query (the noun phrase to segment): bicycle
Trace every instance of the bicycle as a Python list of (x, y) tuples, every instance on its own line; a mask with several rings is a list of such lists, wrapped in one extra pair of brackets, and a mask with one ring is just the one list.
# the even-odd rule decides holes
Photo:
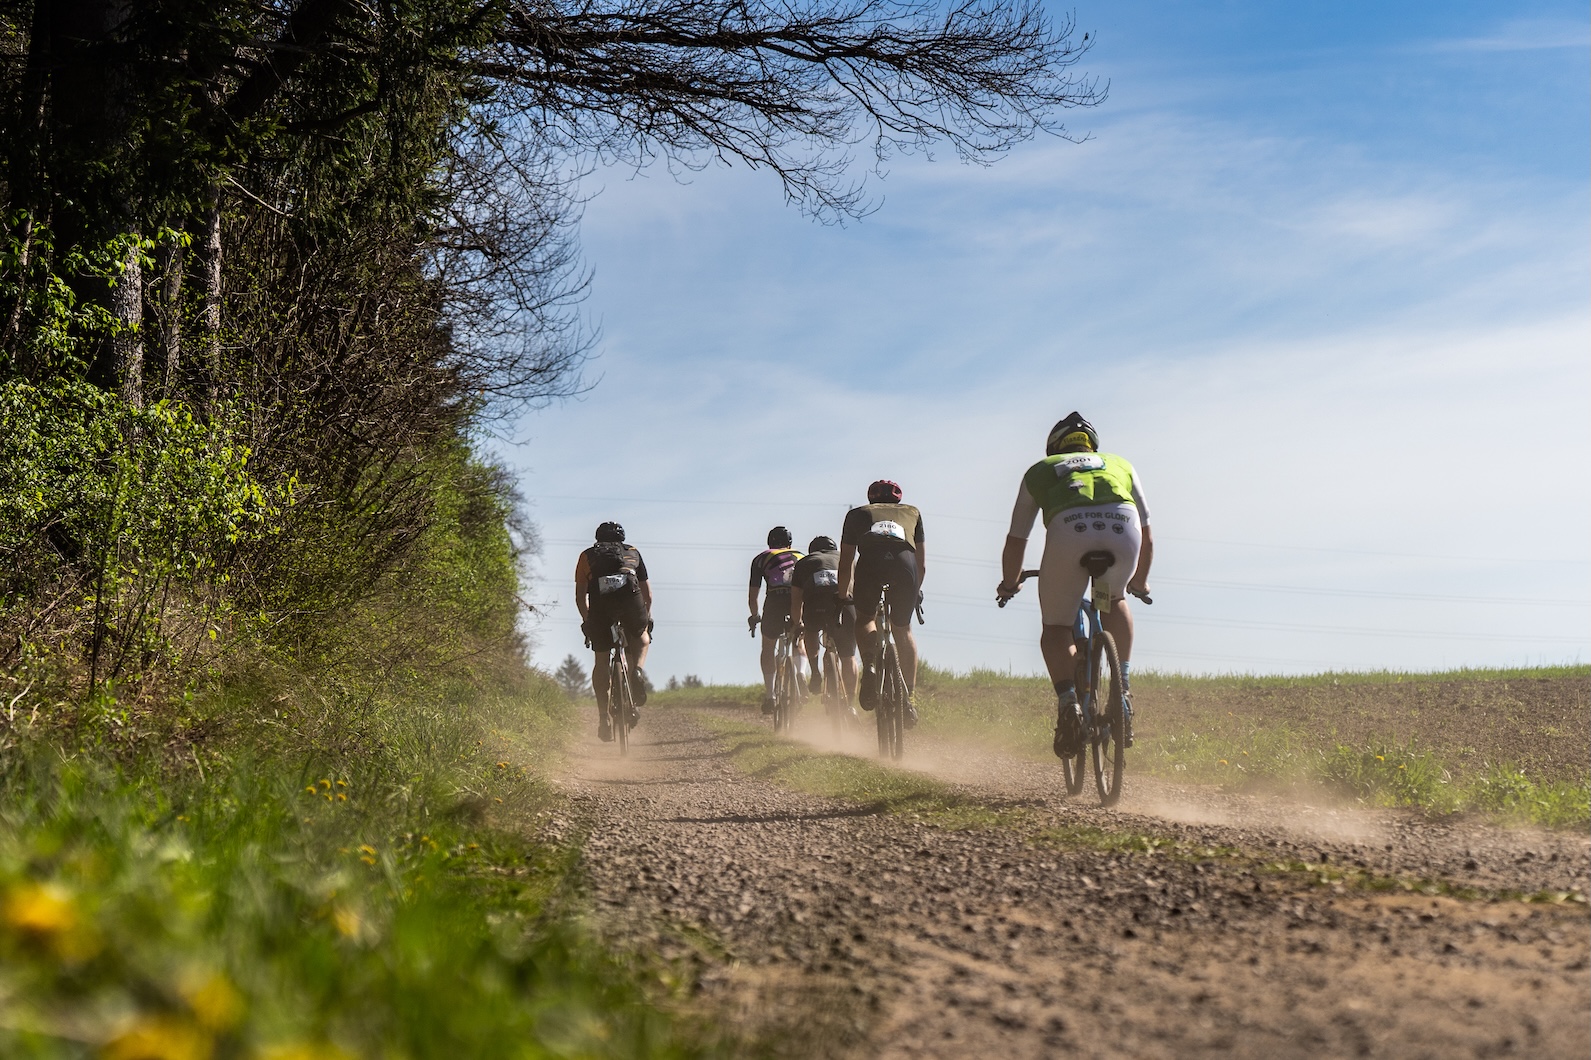
[[(795, 635), (788, 622), (775, 640), (775, 662), (773, 696), (774, 700), (773, 724), (775, 732), (788, 732), (792, 727), (804, 693), (800, 683), (795, 654)], [(750, 623), (752, 637), (756, 636), (756, 621)]]
[(633, 726), (636, 713), (627, 654), (627, 642), (622, 623), (616, 620), (611, 626), (611, 641), (613, 645), (610, 655), (608, 709), (610, 724), (615, 735), (620, 755), (627, 755), (628, 733)]
[[(1094, 782), (1102, 806), (1113, 806), (1121, 799), (1127, 741), (1127, 707), (1121, 682), (1121, 662), (1113, 636), (1101, 626), (1100, 615), (1109, 612), (1111, 605), (1108, 593), (1099, 593), (1097, 582), (1116, 561), (1113, 552), (1099, 550), (1085, 553), (1078, 562), (1091, 576), (1090, 592), (1081, 604), (1071, 630), (1078, 653), (1073, 676), (1081, 711), (1084, 741), (1075, 755), (1062, 758), (1064, 781), (1068, 794), (1077, 795), (1086, 783), (1085, 758), (1091, 758)], [(1023, 570), (1017, 585), (1041, 574), (1038, 570)], [(1154, 601), (1146, 594), (1131, 593), (1148, 605)], [(996, 598), (1003, 609), (1008, 598)]]
[[(880, 681), (874, 708), (880, 756), (898, 760), (902, 758), (905, 723), (909, 697), (893, 635), (889, 599), (889, 586), (886, 582), (881, 589), (877, 617), (878, 628), (873, 670)], [(920, 596), (915, 611), (920, 625), (924, 620)]]
[(844, 742), (848, 722), (854, 719), (842, 677), (839, 652), (829, 628), (824, 628), (820, 634), (821, 654), (820, 658), (822, 698), (826, 713), (831, 721), (834, 739), (837, 744)]

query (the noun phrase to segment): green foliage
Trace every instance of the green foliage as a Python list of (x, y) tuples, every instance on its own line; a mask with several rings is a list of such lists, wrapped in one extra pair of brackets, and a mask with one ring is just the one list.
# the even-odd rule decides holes
[(1322, 755), (1317, 771), (1320, 780), (1330, 787), (1359, 799), (1385, 805), (1418, 807), (1439, 812), (1450, 812), (1458, 807), (1459, 799), (1452, 785), (1452, 777), (1431, 754), (1413, 746), (1380, 746), (1370, 749), (1358, 749), (1340, 745)]
[(604, 950), (578, 926), (569, 884), (578, 835), (541, 843), (530, 837), (540, 816), (560, 808), (557, 797), (522, 766), (498, 759), (494, 728), (529, 729), (550, 737), (566, 729), (562, 696), (548, 682), (524, 681), (471, 690), (459, 685), (381, 704), (352, 742), (342, 719), (291, 718), (300, 735), (273, 750), (252, 730), (238, 732), (225, 753), (211, 749), (208, 768), (174, 774), (151, 759), (116, 769), (11, 752), (0, 762), (0, 1054), (57, 1057), (101, 1048), (105, 1056), (683, 1056), (700, 1052), (647, 998), (667, 995), (658, 969)]
[[(234, 617), (220, 590), (232, 576), (235, 557), (270, 533), (273, 519), (292, 502), (292, 481), (265, 485), (251, 471), (249, 450), (238, 443), (228, 415), (200, 424), (184, 406), (163, 402), (137, 409), (91, 384), (61, 380), (41, 387), (14, 380), (0, 384), (0, 416), (8, 426), (0, 441), (0, 625), (33, 650), (70, 642), (83, 646), (96, 677), (119, 677), (127, 667), (141, 668), (170, 645), (168, 634), (180, 634), (191, 646)], [(182, 617), (177, 630), (167, 629), (168, 614), (178, 599), (199, 604)]]

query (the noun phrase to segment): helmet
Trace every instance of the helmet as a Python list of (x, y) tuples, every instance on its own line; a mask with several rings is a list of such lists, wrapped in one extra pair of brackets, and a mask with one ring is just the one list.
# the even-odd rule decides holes
[(599, 542), (623, 542), (625, 538), (625, 531), (621, 524), (613, 521), (608, 521), (600, 524), (595, 530), (595, 540)]
[(898, 503), (902, 498), (902, 490), (899, 484), (889, 480), (877, 480), (868, 486), (867, 495), (868, 503)]
[(777, 526), (768, 532), (767, 543), (770, 548), (790, 548), (793, 544), (793, 536), (790, 530), (783, 526)]
[(811, 540), (808, 547), (809, 552), (835, 551), (838, 547), (833, 538), (825, 535), (819, 535)]
[(1052, 427), (1047, 439), (1046, 450), (1047, 455), (1055, 455), (1065, 448), (1075, 445), (1084, 445), (1091, 450), (1098, 451), (1098, 436), (1094, 427), (1077, 412), (1073, 412)]

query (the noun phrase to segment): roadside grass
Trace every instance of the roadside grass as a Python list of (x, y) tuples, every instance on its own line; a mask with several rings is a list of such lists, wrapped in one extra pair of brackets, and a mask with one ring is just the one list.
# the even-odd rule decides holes
[(160, 1060), (248, 1057), (301, 1060), (361, 1057), (686, 1057), (713, 1053), (707, 1032), (678, 1015), (672, 1002), (682, 987), (669, 969), (642, 955), (608, 951), (581, 922), (577, 830), (555, 836), (542, 826), (564, 814), (561, 799), (538, 776), (571, 720), (563, 694), (538, 676), (406, 685), (402, 694), (356, 699), (307, 695), (277, 671), (188, 701), (190, 734), (234, 718), (223, 737), (129, 758), (11, 728), (0, 762), (0, 1056)]
[[(1132, 676), (1139, 730), (1131, 767), (1155, 776), (1232, 788), (1289, 789), (1347, 797), (1369, 805), (1411, 807), (1435, 814), (1478, 812), (1506, 820), (1559, 828), (1582, 828), (1591, 823), (1591, 775), (1584, 756), (1589, 667), (1557, 667), (1540, 670), (1466, 670), (1443, 673), (1322, 674), (1309, 677), (1193, 677), (1145, 672)], [(1053, 723), (1053, 694), (1047, 681), (979, 670), (963, 675), (925, 667), (918, 684), (924, 731), (982, 741), (1038, 759), (1047, 759)], [(1518, 756), (1536, 754), (1535, 767), (1520, 765)]]

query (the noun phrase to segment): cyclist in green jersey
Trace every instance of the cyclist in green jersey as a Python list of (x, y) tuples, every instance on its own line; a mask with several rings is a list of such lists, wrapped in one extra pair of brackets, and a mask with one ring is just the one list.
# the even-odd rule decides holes
[(1102, 624), (1115, 641), (1122, 665), (1121, 677), (1127, 706), (1127, 747), (1132, 745), (1132, 718), (1128, 669), (1133, 646), (1133, 621), (1124, 594), (1147, 596), (1153, 545), (1147, 506), (1135, 468), (1120, 455), (1098, 452), (1098, 435), (1093, 427), (1075, 411), (1054, 426), (1047, 440), (1046, 457), (1028, 468), (1019, 490), (1002, 558), (1003, 579), (996, 591), (1003, 600), (1017, 593), (1029, 532), (1042, 510), (1047, 535), (1038, 588), (1043, 629), (1039, 643), (1058, 698), (1054, 751), (1063, 758), (1077, 754), (1082, 737), (1080, 708), (1074, 681), (1075, 646), (1072, 629), (1090, 577), (1079, 561), (1089, 551), (1107, 551), (1116, 559), (1095, 585), (1111, 597), (1110, 610), (1102, 616)]

